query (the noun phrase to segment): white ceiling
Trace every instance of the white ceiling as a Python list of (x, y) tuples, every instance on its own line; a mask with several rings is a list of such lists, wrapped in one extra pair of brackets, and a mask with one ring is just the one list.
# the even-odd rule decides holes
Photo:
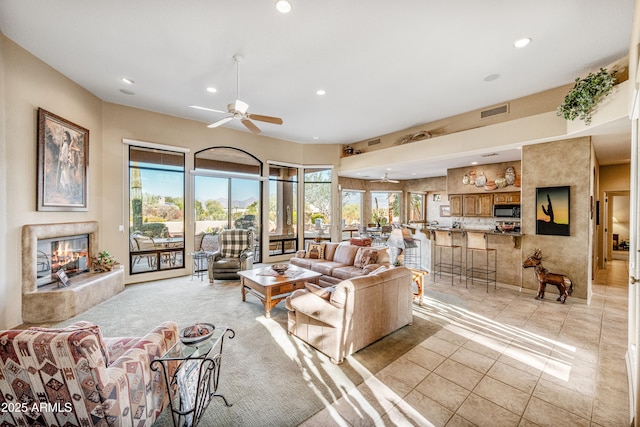
[[(203, 122), (203, 127), (225, 115), (188, 108), (193, 104), (223, 110), (236, 99), (236, 71), (233, 55), (240, 54), (246, 59), (240, 64), (239, 98), (250, 105), (249, 113), (283, 117), (283, 126), (256, 122), (266, 136), (304, 143), (353, 143), (571, 83), (577, 76), (609, 64), (628, 53), (634, 5), (634, 0), (512, 0), (402, 1), (291, 0), (294, 9), (287, 15), (276, 12), (273, 0), (111, 0), (0, 0), (0, 30), (9, 38), (103, 100)], [(605, 130), (593, 129), (609, 136), (598, 154), (604, 164), (622, 161), (630, 138), (624, 122)], [(532, 43), (524, 49), (513, 48), (514, 40), (524, 37), (532, 38)], [(246, 131), (238, 120), (224, 126)], [(122, 76), (136, 81), (130, 86), (121, 81)], [(217, 88), (217, 94), (204, 91), (208, 85)], [(500, 77), (487, 83), (485, 77), (496, 74)], [(457, 160), (468, 164), (468, 159), (450, 159), (452, 168)], [(324, 96), (315, 95), (318, 89), (327, 90)], [(134, 95), (122, 94), (122, 89), (133, 91)]]

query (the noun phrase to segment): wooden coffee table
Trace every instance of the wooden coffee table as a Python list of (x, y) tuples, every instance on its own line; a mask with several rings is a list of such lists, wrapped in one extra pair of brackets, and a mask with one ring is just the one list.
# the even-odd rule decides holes
[(272, 308), (289, 295), (296, 289), (304, 289), (306, 282), (316, 283), (321, 274), (307, 269), (291, 265), (287, 271), (282, 275), (272, 276), (259, 274), (265, 270), (271, 270), (267, 267), (237, 272), (241, 278), (242, 302), (246, 302), (246, 294), (249, 293), (255, 296), (262, 301), (265, 308), (265, 317), (270, 319), (270, 312)]

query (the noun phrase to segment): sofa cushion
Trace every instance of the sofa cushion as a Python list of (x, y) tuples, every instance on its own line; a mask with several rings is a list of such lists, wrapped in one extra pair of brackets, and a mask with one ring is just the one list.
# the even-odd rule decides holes
[(325, 245), (324, 259), (331, 261), (335, 260), (334, 259), (335, 252), (340, 243), (336, 242), (326, 242)]
[(333, 261), (346, 265), (354, 265), (354, 261), (356, 254), (360, 248), (359, 247), (347, 244), (340, 244), (336, 249), (333, 257)]
[(354, 264), (352, 264), (356, 267), (363, 268), (370, 264), (376, 264), (378, 259), (378, 250), (373, 248), (363, 247), (358, 249), (354, 260)]
[(353, 266), (344, 266), (342, 267), (338, 267), (334, 268), (332, 272), (332, 276), (339, 279), (344, 280), (359, 276), (366, 274), (363, 269)]
[(324, 259), (325, 244), (319, 243), (310, 243), (305, 254), (305, 258), (314, 259)]
[(325, 262), (316, 262), (311, 265), (311, 270), (328, 276), (332, 276), (332, 271), (336, 268), (345, 266), (345, 264), (333, 261), (327, 261)]
[(29, 330), (41, 332), (60, 333), (67, 333), (81, 331), (87, 331), (95, 335), (100, 346), (101, 352), (105, 361), (105, 366), (110, 366), (110, 360), (107, 346), (100, 330), (99, 326), (87, 321), (79, 321), (64, 328), (52, 328), (30, 327)]

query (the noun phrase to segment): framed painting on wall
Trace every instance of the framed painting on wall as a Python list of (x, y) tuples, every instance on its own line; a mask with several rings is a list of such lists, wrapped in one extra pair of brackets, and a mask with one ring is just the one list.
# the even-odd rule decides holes
[(88, 130), (39, 107), (38, 112), (38, 160), (37, 211), (88, 211), (88, 178), (89, 134)]
[(545, 187), (536, 189), (536, 234), (541, 235), (553, 235), (570, 236), (570, 186), (562, 186), (560, 187)]

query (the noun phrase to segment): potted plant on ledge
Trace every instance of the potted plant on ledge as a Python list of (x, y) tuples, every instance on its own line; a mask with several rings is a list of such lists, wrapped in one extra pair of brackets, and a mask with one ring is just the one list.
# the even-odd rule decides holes
[(94, 257), (92, 261), (92, 268), (94, 272), (105, 272), (112, 271), (115, 266), (119, 264), (115, 259), (108, 251), (104, 250), (104, 251), (99, 252), (98, 256)]
[(611, 93), (616, 82), (616, 78), (617, 70), (608, 71), (603, 67), (596, 73), (590, 73), (583, 79), (577, 78), (573, 87), (565, 97), (563, 103), (558, 107), (557, 114), (564, 117), (567, 120), (573, 120), (578, 118), (584, 121), (586, 125), (590, 125), (593, 114), (598, 104), (607, 96)]

